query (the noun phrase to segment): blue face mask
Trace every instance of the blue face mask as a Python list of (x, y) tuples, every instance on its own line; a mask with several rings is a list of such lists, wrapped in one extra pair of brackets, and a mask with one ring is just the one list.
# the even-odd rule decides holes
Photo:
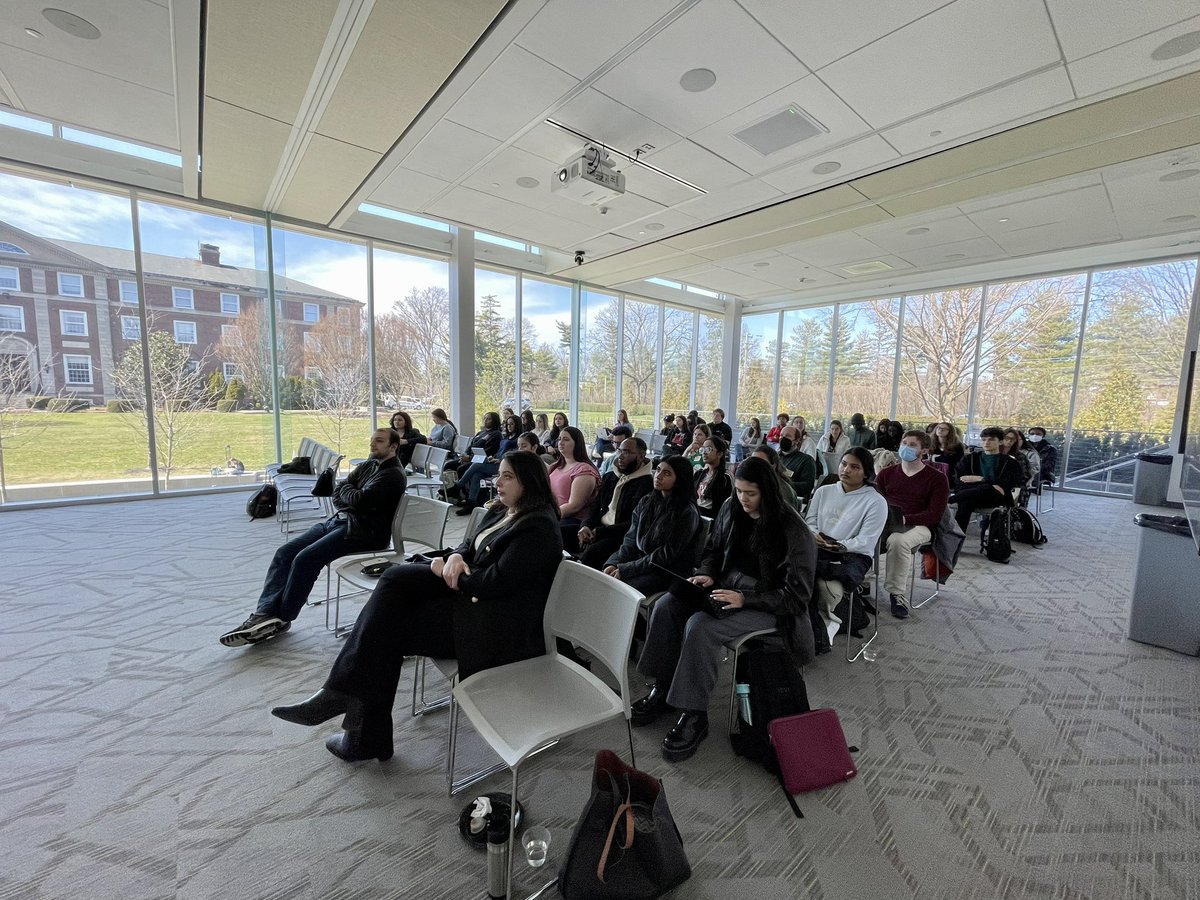
[(919, 455), (918, 451), (913, 447), (906, 445), (901, 445), (898, 451), (898, 455), (901, 460), (908, 462), (915, 461)]

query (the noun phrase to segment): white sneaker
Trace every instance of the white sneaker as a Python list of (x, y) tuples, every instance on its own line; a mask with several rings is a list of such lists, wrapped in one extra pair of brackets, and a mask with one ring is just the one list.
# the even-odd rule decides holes
[(220, 636), (218, 642), (227, 647), (237, 647), (266, 640), (290, 629), (290, 623), (286, 622), (279, 617), (256, 613), (248, 617), (242, 625)]

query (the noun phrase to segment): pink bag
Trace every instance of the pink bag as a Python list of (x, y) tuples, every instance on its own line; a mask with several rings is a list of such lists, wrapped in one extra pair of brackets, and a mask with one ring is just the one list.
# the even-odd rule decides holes
[(806, 792), (850, 779), (856, 775), (857, 771), (835, 710), (826, 708), (774, 719), (768, 724), (768, 732), (779, 763), (781, 783), (789, 794)]

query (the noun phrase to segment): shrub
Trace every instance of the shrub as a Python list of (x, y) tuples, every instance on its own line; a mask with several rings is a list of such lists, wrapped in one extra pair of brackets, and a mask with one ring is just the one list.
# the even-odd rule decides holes
[(225, 413), (238, 411), (241, 401), (228, 399), (217, 400), (216, 407), (217, 412)]
[(228, 380), (224, 396), (225, 400), (245, 401), (247, 394), (247, 390), (241, 379), (236, 376)]
[(227, 388), (227, 384), (223, 374), (219, 371), (213, 371), (209, 376), (206, 382), (205, 391), (206, 396), (211, 402), (215, 402), (226, 396)]
[(307, 382), (303, 378), (296, 376), (288, 376), (280, 380), (279, 387), (279, 400), (281, 409), (291, 410), (304, 408), (307, 388)]
[(116, 399), (106, 402), (106, 410), (111, 413), (123, 413), (136, 411), (138, 408), (136, 402), (129, 400)]
[(56, 399), (57, 398), (42, 396), (35, 397), (30, 397), (27, 401), (28, 407), (34, 410), (46, 410), (51, 400)]
[(78, 398), (69, 397), (67, 398), (51, 398), (46, 408), (50, 411), (55, 412), (76, 412), (90, 410), (92, 406), (90, 401)]

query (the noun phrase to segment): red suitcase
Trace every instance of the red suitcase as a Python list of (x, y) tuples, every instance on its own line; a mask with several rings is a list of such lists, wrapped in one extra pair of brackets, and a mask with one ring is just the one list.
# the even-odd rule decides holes
[(770, 739), (776, 753), (780, 769), (780, 779), (786, 791), (791, 794), (806, 792), (844, 781), (854, 777), (857, 771), (835, 710), (826, 708), (774, 719), (768, 725)]

